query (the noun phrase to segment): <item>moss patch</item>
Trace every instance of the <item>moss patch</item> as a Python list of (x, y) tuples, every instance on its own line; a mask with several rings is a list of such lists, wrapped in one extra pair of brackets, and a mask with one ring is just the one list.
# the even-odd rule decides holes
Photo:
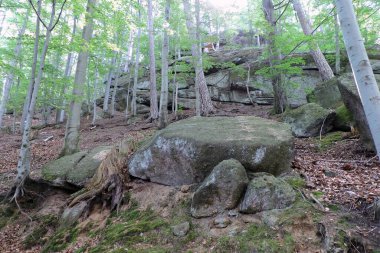
[(1, 229), (6, 226), (9, 222), (17, 218), (18, 214), (18, 213), (17, 209), (9, 205), (1, 205), (0, 208), (0, 229)]
[(321, 139), (317, 138), (317, 144), (320, 151), (324, 151), (331, 147), (335, 142), (340, 141), (343, 139), (344, 135), (344, 133), (339, 131), (337, 132), (335, 132), (329, 133), (322, 137)]
[(42, 216), (37, 218), (37, 225), (36, 225), (34, 230), (24, 239), (23, 244), (24, 249), (28, 249), (34, 246), (38, 245), (42, 245), (47, 242), (46, 241), (46, 237), (45, 239), (44, 237), (49, 230), (50, 229), (55, 229), (58, 223), (58, 218), (52, 215), (45, 215), (47, 216)]
[(51, 238), (50, 237), (48, 242), (44, 247), (42, 251), (42, 253), (53, 252), (59, 252), (64, 250), (70, 244), (76, 241), (77, 238), (79, 233), (79, 229), (74, 226), (75, 227), (69, 228), (60, 228)]

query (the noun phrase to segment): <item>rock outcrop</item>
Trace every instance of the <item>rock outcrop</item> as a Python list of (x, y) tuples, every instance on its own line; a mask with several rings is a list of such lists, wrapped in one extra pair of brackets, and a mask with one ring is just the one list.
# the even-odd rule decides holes
[(197, 218), (210, 216), (218, 212), (235, 208), (239, 203), (241, 197), (244, 192), (249, 181), (245, 169), (240, 162), (234, 159), (231, 159), (220, 162), (202, 183), (195, 192), (192, 199), (191, 208), (191, 212), (192, 216)]
[(232, 158), (240, 161), (248, 172), (258, 172), (262, 171), (277, 175), (288, 170), (293, 157), (293, 137), (288, 124), (281, 123), (256, 117), (240, 116), (236, 117), (195, 117), (173, 123), (166, 128), (157, 132), (155, 136), (130, 158), (128, 166), (130, 174), (135, 177), (167, 185), (180, 185), (198, 183), (202, 182), (215, 166), (221, 162)]
[(324, 134), (328, 132), (333, 128), (333, 124), (335, 117), (335, 113), (333, 110), (329, 110), (325, 109), (319, 105), (314, 103), (310, 103), (300, 107), (296, 109), (285, 112), (282, 118), (283, 121), (291, 125), (291, 129), (293, 133), (296, 137), (311, 137), (319, 135), (320, 133)]
[(42, 179), (47, 181), (53, 185), (57, 186), (66, 187), (73, 185), (77, 187), (83, 187), (90, 178), (92, 178), (96, 170), (107, 155), (111, 150), (111, 146), (100, 146), (88, 151), (83, 151), (70, 155), (62, 157), (47, 164), (42, 168)]
[[(345, 105), (349, 110), (352, 114), (355, 121), (357, 127), (360, 133), (361, 140), (367, 148), (371, 150), (375, 150), (370, 131), (366, 118), (365, 114), (360, 98), (354, 79), (353, 74), (351, 73), (347, 73), (338, 78), (338, 86), (341, 93), (343, 101)], [(380, 87), (380, 75), (376, 74), (375, 76), (377, 81), (378, 86)]]
[(295, 201), (296, 195), (292, 187), (288, 183), (281, 179), (270, 175), (262, 175), (251, 180), (248, 186), (244, 197), (239, 206), (239, 211), (243, 213), (255, 213), (275, 209), (281, 209), (285, 208), (289, 206)]

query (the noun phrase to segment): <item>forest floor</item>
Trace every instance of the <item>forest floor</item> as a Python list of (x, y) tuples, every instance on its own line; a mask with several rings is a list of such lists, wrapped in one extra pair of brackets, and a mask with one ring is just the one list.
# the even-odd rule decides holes
[[(313, 194), (323, 206), (326, 212), (339, 206), (339, 208), (356, 219), (356, 232), (366, 237), (372, 237), (380, 240), (380, 226), (372, 223), (373, 214), (368, 211), (375, 197), (380, 195), (380, 164), (374, 153), (366, 150), (360, 143), (358, 137), (352, 133), (335, 132), (320, 137), (312, 138), (296, 139), (295, 144), (296, 153), (292, 168), (305, 179), (307, 191)], [(96, 125), (92, 125), (90, 119), (86, 117), (82, 118), (80, 148), (87, 149), (102, 145), (112, 145), (127, 137), (141, 139), (155, 131), (156, 127), (142, 116), (132, 120), (126, 120), (124, 114), (120, 113), (111, 118), (97, 120)], [(62, 147), (65, 129), (65, 125), (51, 125), (43, 128), (34, 129), (32, 135), (32, 164), (31, 171), (32, 175), (48, 162), (57, 158)], [(12, 184), (16, 174), (18, 154), (21, 141), (21, 134), (11, 132), (12, 119), (7, 115), (5, 121), (6, 128), (0, 132), (0, 196), (4, 196)], [(29, 221), (26, 217), (20, 217), (0, 230), (0, 252), (37, 252), (41, 251), (41, 246), (36, 246), (26, 251), (20, 237), (27, 230), (32, 229), (30, 225), (26, 227), (24, 223)], [(234, 116), (241, 115), (252, 115), (267, 118), (273, 118), (270, 114), (271, 107), (265, 106), (253, 106), (219, 104), (216, 115)], [(42, 213), (49, 209), (54, 209), (54, 213), (59, 213), (59, 206), (63, 206), (69, 194), (53, 188), (45, 197), (43, 206), (26, 207), (24, 210), (32, 216), (36, 213)], [(185, 118), (193, 115), (193, 111), (183, 111), (179, 118)], [(36, 118), (32, 125), (39, 126), (42, 121)], [(28, 203), (20, 203), (23, 208)], [(64, 252), (74, 252), (73, 248)]]

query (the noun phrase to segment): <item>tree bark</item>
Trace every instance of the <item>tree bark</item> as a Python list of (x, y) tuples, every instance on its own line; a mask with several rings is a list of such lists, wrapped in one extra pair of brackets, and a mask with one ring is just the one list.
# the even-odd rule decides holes
[[(186, 25), (188, 30), (189, 36), (192, 42), (191, 50), (193, 58), (193, 62), (195, 69), (196, 74), (195, 83), (196, 94), (200, 93), (199, 94), (196, 99), (200, 100), (200, 108), (196, 108), (197, 115), (207, 115), (214, 112), (214, 108), (210, 97), (205, 78), (203, 68), (202, 56), (199, 47), (199, 42), (197, 39), (197, 30), (193, 23), (191, 12), (191, 6), (189, 0), (183, 0), (184, 9), (186, 20)], [(199, 5), (199, 1), (197, 1), (197, 2)]]
[[(3, 88), (2, 96), (0, 104), (0, 129), (2, 126), (2, 121), (3, 117), (6, 107), (6, 105), (8, 101), (10, 90), (12, 86), (14, 77), (14, 76), (13, 72), (9, 73), (5, 81)], [(21, 52), (22, 44), (22, 37), (24, 36), (30, 13), (30, 7), (27, 11), (23, 24), (18, 33), (17, 43), (14, 52), (15, 58), (11, 61), (11, 65), (14, 69), (15, 68), (17, 64), (17, 60), (19, 57)]]
[(336, 0), (336, 5), (343, 34), (343, 37), (347, 52), (355, 79), (356, 84), (363, 106), (367, 120), (377, 152), (378, 157), (380, 161), (380, 93), (371, 65), (362, 38), (354, 11), (353, 5), (351, 0)]
[(149, 48), (149, 56), (150, 64), (149, 68), (150, 74), (150, 116), (152, 120), (154, 120), (158, 119), (158, 110), (157, 99), (156, 78), (156, 66), (155, 61), (154, 46), (154, 42), (153, 11), (152, 0), (147, 0), (148, 4), (148, 26)]
[[(73, 53), (71, 52), (69, 52), (67, 56), (66, 66), (65, 67), (64, 77), (67, 81), (70, 78), (71, 74), (71, 67), (73, 59)], [(63, 99), (62, 101), (61, 108), (57, 110), (57, 118), (56, 123), (63, 123), (65, 114), (65, 110), (64, 109), (66, 105), (66, 101)], [(70, 40), (70, 44), (72, 44), (73, 43), (76, 32), (76, 26), (78, 18), (74, 16), (72, 34), (72, 36)], [(65, 94), (67, 86), (65, 84), (62, 88), (62, 95)]]
[[(23, 188), (25, 180), (29, 177), (30, 171), (30, 132), (32, 123), (32, 119), (37, 98), (39, 87), (41, 83), (45, 62), (47, 52), (50, 41), (51, 36), (54, 22), (56, 2), (53, 0), (52, 6), (50, 20), (46, 30), (45, 40), (44, 43), (40, 58), (40, 64), (37, 77), (33, 86), (33, 89), (28, 108), (28, 112), (26, 115), (25, 125), (23, 130), (22, 143), (20, 150), (19, 160), (17, 166), (17, 174), (14, 186), (14, 192), (13, 199), (18, 199), (16, 198), (23, 194)], [(40, 5), (39, 8), (40, 11)]]
[[(333, 71), (332, 70), (325, 58), (318, 45), (316, 42), (310, 41), (312, 42), (309, 42), (310, 49), (310, 53), (312, 56), (319, 70), (322, 80), (326, 81), (329, 80), (334, 77)], [(301, 25), (303, 31), (305, 35), (312, 36), (312, 26), (310, 21), (303, 9), (303, 8), (299, 0), (292, 0), (293, 6)]]
[[(137, 115), (137, 105), (136, 101), (137, 97), (137, 88), (139, 71), (140, 51), (140, 46), (141, 30), (140, 25), (138, 28), (136, 41), (137, 39), (136, 48), (135, 60), (134, 75), (134, 82), (132, 92), (132, 104), (131, 102), (132, 115), (135, 116)], [(141, 13), (139, 9), (138, 11), (138, 23), (142, 22), (141, 21)], [(138, 4), (140, 5), (140, 0), (138, 0)]]
[[(168, 123), (168, 74), (169, 68), (168, 64), (169, 48), (169, 40), (167, 30), (166, 32), (165, 27), (163, 33), (162, 56), (162, 66), (161, 68), (162, 72), (161, 76), (162, 80), (161, 87), (160, 105), (159, 116), (159, 128), (165, 128)], [(168, 24), (169, 23), (170, 13), (170, 0), (166, 0), (165, 13), (165, 20)]]
[(269, 52), (270, 54), (269, 61), (271, 68), (272, 79), (272, 83), (274, 95), (274, 112), (278, 114), (283, 113), (288, 105), (286, 91), (284, 87), (283, 75), (275, 70), (274, 66), (274, 62), (278, 62), (282, 60), (281, 54), (278, 48), (277, 49), (274, 41), (277, 34), (277, 28), (276, 19), (274, 15), (274, 8), (272, 0), (263, 0), (263, 8), (265, 17), (272, 29), (269, 34), (268, 39)]
[(114, 73), (114, 68), (116, 64), (117, 52), (115, 52), (115, 54), (113, 58), (111, 59), (110, 68), (108, 75), (107, 81), (104, 98), (103, 105), (103, 109), (104, 113), (109, 113), (109, 105), (110, 89), (112, 81), (113, 71)]
[(340, 49), (339, 32), (339, 27), (337, 13), (335, 8), (334, 13), (334, 20), (335, 38), (335, 49), (336, 53), (335, 62), (335, 68), (336, 74), (339, 74), (341, 70), (340, 69), (340, 64), (341, 58)]
[(60, 156), (72, 154), (79, 150), (79, 138), (80, 120), (83, 90), (85, 86), (86, 80), (86, 70), (88, 65), (89, 49), (89, 44), (92, 36), (94, 23), (93, 22), (93, 18), (94, 8), (96, 5), (96, 0), (88, 0), (85, 21), (86, 19), (85, 26), (83, 29), (82, 36), (84, 43), (80, 52), (79, 52), (75, 76), (74, 82), (73, 93), (73, 98), (70, 105), (70, 113), (67, 121), (66, 130), (63, 149)]

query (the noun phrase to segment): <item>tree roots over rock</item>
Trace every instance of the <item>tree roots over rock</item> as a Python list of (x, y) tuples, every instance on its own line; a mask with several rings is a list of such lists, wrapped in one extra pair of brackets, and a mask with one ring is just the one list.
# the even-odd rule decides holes
[(118, 147), (113, 147), (111, 151), (99, 166), (95, 174), (83, 189), (73, 194), (69, 200), (69, 207), (72, 207), (84, 201), (87, 203), (87, 208), (84, 210), (88, 210), (90, 206), (96, 202), (103, 202), (103, 205), (110, 205), (110, 209), (113, 210), (118, 208), (122, 201), (125, 183), (129, 182), (129, 176), (124, 170), (127, 158), (134, 150), (133, 142), (126, 140), (121, 143)]

